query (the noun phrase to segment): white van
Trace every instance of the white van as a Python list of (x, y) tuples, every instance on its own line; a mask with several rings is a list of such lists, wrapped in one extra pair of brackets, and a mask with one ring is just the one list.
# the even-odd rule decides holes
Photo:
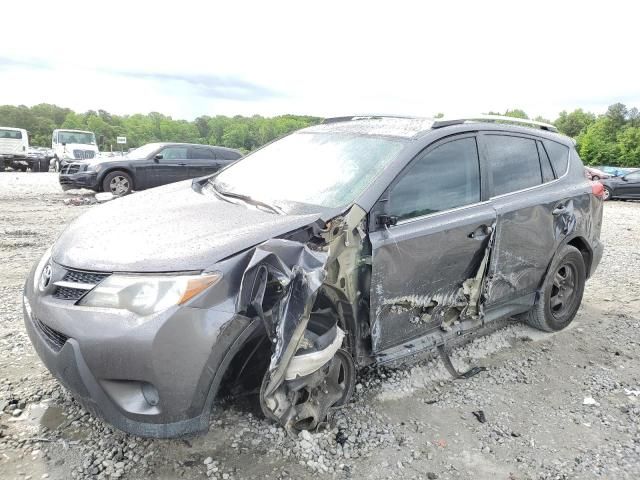
[(14, 167), (26, 171), (27, 167), (28, 139), (28, 135), (26, 130), (12, 127), (0, 127), (0, 171), (4, 171), (5, 167)]
[(53, 131), (52, 140), (52, 148), (54, 152), (54, 157), (52, 161), (55, 171), (59, 171), (62, 165), (71, 161), (80, 161), (92, 159), (98, 155), (98, 148), (94, 132), (87, 131), (63, 129), (57, 129)]

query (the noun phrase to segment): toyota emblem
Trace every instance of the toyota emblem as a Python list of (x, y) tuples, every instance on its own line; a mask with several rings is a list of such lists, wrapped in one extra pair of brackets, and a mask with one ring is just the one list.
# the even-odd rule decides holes
[(52, 273), (52, 269), (50, 264), (47, 264), (43, 270), (41, 275), (40, 282), (40, 289), (42, 290), (46, 289), (49, 285), (51, 281)]

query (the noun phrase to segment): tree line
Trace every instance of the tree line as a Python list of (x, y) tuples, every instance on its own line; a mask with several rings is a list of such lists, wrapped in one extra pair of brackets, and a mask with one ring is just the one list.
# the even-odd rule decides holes
[(321, 118), (312, 116), (284, 115), (268, 118), (256, 115), (251, 117), (239, 116), (201, 116), (192, 121), (177, 120), (157, 112), (147, 114), (115, 115), (103, 110), (77, 113), (69, 109), (49, 104), (41, 104), (31, 107), (6, 105), (0, 106), (0, 126), (24, 128), (29, 132), (30, 144), (36, 146), (50, 146), (53, 129), (62, 128), (88, 130), (95, 133), (101, 150), (119, 150), (120, 146), (116, 144), (116, 136), (127, 136), (126, 148), (137, 147), (148, 143), (166, 141), (218, 145), (239, 149), (245, 152), (251, 151), (272, 140), (295, 130), (322, 122)]
[[(77, 113), (69, 109), (49, 104), (41, 104), (30, 107), (6, 105), (0, 107), (0, 125), (27, 129), (30, 134), (30, 144), (38, 146), (50, 146), (52, 129), (61, 128), (79, 129), (93, 131), (99, 140), (101, 150), (117, 149), (116, 136), (127, 136), (127, 148), (140, 146), (152, 142), (169, 141), (218, 145), (239, 149), (248, 152), (274, 139), (298, 129), (321, 122), (322, 118), (313, 116), (283, 115), (269, 118), (260, 116), (201, 116), (192, 121), (177, 120), (157, 112), (147, 114), (115, 115), (102, 110)], [(629, 108), (620, 102), (608, 107), (606, 113), (598, 115), (578, 109), (571, 112), (562, 111), (554, 122), (537, 116), (534, 120), (555, 124), (559, 131), (575, 139), (579, 153), (585, 164), (630, 167), (640, 167), (640, 113), (637, 108)], [(501, 114), (508, 116), (529, 119), (528, 115), (521, 109), (511, 109)]]
[[(534, 119), (554, 124), (560, 132), (576, 140), (578, 152), (585, 164), (594, 166), (603, 165), (626, 167), (640, 167), (640, 112), (636, 107), (630, 108), (620, 102), (609, 106), (606, 112), (599, 116), (579, 108), (570, 112), (562, 111), (556, 120), (552, 122), (540, 117)], [(508, 110), (504, 115), (523, 118), (530, 118), (521, 110)]]

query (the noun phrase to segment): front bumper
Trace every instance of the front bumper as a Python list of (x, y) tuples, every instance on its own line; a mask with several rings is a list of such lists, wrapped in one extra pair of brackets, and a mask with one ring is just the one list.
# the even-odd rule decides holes
[(63, 190), (66, 190), (80, 188), (85, 188), (97, 191), (99, 190), (98, 174), (95, 172), (78, 172), (80, 173), (68, 174), (59, 174), (59, 182)]
[(54, 298), (51, 291), (40, 292), (33, 284), (33, 270), (26, 283), (23, 297), (25, 325), (34, 348), (45, 365), (88, 411), (126, 432), (142, 436), (165, 438), (206, 431), (213, 402), (226, 368), (256, 324), (246, 317), (225, 311), (184, 307), (177, 307), (161, 313), (141, 324), (119, 311), (75, 306), (73, 302)]

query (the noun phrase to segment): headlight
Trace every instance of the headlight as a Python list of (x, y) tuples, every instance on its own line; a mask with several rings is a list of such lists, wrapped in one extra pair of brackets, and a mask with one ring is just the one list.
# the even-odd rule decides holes
[(223, 277), (218, 271), (210, 274), (200, 275), (170, 276), (112, 275), (108, 277), (81, 299), (79, 305), (96, 307), (122, 309), (144, 316), (165, 310), (173, 306), (183, 304), (207, 288), (215, 284)]
[(33, 286), (34, 292), (38, 290), (43, 270), (49, 261), (51, 256), (52, 247), (49, 247), (42, 256), (38, 264), (34, 273), (33, 280)]

